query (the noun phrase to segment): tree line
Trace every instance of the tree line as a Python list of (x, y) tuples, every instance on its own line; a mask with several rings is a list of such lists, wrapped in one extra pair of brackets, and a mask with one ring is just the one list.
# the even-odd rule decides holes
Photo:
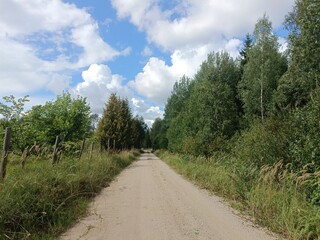
[(285, 23), (286, 28), (289, 32), (288, 43), (288, 49), (281, 53), (278, 37), (273, 31), (272, 24), (266, 14), (258, 20), (252, 33), (246, 36), (239, 57), (235, 59), (225, 52), (210, 53), (200, 67), (199, 71), (191, 78), (184, 76), (176, 82), (166, 104), (164, 118), (155, 120), (150, 133), (153, 147), (167, 149), (174, 152), (196, 155), (210, 156), (219, 152), (227, 152), (236, 156), (244, 161), (261, 166), (265, 164), (272, 164), (281, 160), (295, 172), (304, 168), (313, 171), (320, 168), (320, 127), (319, 123), (320, 103), (320, 91), (319, 87), (320, 75), (320, 2), (316, 0), (296, 0), (293, 10), (286, 16)]
[[(61, 147), (73, 151), (77, 149), (78, 151), (84, 138), (90, 138), (95, 141), (101, 143), (101, 149), (119, 150), (135, 148), (139, 148), (148, 143), (144, 140), (148, 134), (148, 130), (143, 118), (138, 116), (134, 117), (132, 115), (128, 100), (117, 97), (116, 94), (112, 94), (106, 105), (102, 118), (91, 112), (90, 107), (85, 98), (79, 96), (74, 99), (67, 91), (56, 97), (55, 101), (49, 101), (42, 105), (33, 106), (30, 110), (25, 111), (25, 105), (29, 100), (29, 95), (18, 99), (13, 96), (5, 96), (0, 104), (0, 133), (4, 133), (5, 128), (12, 127), (11, 146), (10, 150), (19, 153), (23, 153), (25, 149), (35, 144), (40, 145), (45, 144), (53, 146), (56, 138), (58, 135), (62, 145)], [(106, 145), (109, 140), (109, 149)]]

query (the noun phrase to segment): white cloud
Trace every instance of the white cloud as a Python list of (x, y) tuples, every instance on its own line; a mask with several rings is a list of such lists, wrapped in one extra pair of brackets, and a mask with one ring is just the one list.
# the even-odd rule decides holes
[(87, 69), (82, 72), (82, 77), (83, 81), (76, 86), (70, 90), (73, 96), (79, 95), (86, 98), (91, 107), (91, 110), (95, 113), (101, 114), (106, 103), (110, 97), (111, 93), (115, 93), (119, 96), (123, 98), (129, 98), (131, 107), (134, 115), (138, 115), (143, 117), (147, 123), (151, 126), (155, 118), (163, 116), (163, 111), (159, 107), (151, 105), (144, 100), (137, 97), (133, 97), (134, 93), (126, 85), (122, 76), (115, 74), (113, 74), (108, 66), (103, 64), (93, 64)]
[(1, 56), (0, 63), (0, 82), (2, 85), (0, 94), (29, 93), (46, 88), (56, 93), (63, 89), (67, 88), (70, 81), (65, 75), (70, 75), (70, 71), (74, 71), (87, 66), (93, 63), (99, 63), (110, 60), (120, 55), (125, 55), (131, 53), (129, 48), (122, 51), (115, 50), (101, 38), (97, 23), (85, 9), (78, 8), (73, 4), (65, 3), (61, 0), (24, 0), (20, 1), (12, 0), (5, 1), (0, 1), (0, 52)]
[(47, 31), (51, 32), (58, 31), (64, 28), (80, 26), (89, 22), (92, 20), (89, 14), (83, 9), (78, 9), (75, 5), (64, 3), (59, 0), (28, 0), (18, 1), (12, 0), (0, 1), (0, 27), (2, 31), (10, 36), (23, 36), (42, 31)]
[(51, 79), (47, 85), (47, 89), (51, 91), (56, 94), (61, 94), (64, 90), (68, 89), (69, 85), (71, 81), (71, 77), (66, 75), (57, 74), (53, 74), (53, 75), (51, 78)]
[(111, 93), (116, 93), (122, 97), (130, 97), (132, 93), (122, 82), (124, 79), (121, 75), (113, 74), (108, 66), (103, 64), (92, 64), (88, 69), (82, 72), (83, 81), (74, 88), (69, 91), (74, 95), (78, 95), (86, 97), (91, 106), (92, 111), (96, 113), (102, 113), (103, 108), (109, 97)]
[(167, 98), (173, 84), (175, 80), (175, 77), (172, 72), (170, 68), (166, 65), (164, 61), (158, 58), (150, 58), (147, 64), (144, 66), (143, 71), (136, 76), (135, 81), (131, 82), (131, 84), (135, 90), (136, 90), (141, 94), (151, 100), (159, 104), (163, 103)]
[(226, 43), (224, 47), (224, 51), (228, 52), (233, 58), (235, 58), (239, 56), (239, 52), (242, 45), (242, 41), (239, 39), (234, 38), (232, 39), (231, 39)]
[(214, 42), (221, 47), (224, 40), (242, 36), (247, 32), (251, 32), (257, 20), (266, 12), (269, 16), (276, 28), (283, 23), (284, 16), (291, 8), (295, 0), (263, 0), (259, 1), (251, 0), (231, 0), (225, 1), (205, 0), (201, 1), (197, 0), (185, 0), (177, 1), (177, 5), (171, 9), (162, 10), (160, 1), (152, 0), (129, 0), (112, 0), (112, 5), (117, 10), (118, 18), (129, 18), (130, 22), (137, 26), (140, 30), (145, 31), (148, 37), (149, 41), (155, 43), (164, 49), (172, 51), (187, 47), (196, 47), (210, 42)]
[(162, 118), (164, 113), (165, 112), (158, 107), (159, 106), (152, 106), (148, 104), (142, 99), (136, 98), (135, 97), (131, 99), (131, 103), (134, 115), (138, 115), (143, 117), (145, 122), (151, 127), (155, 119), (159, 117)]
[(201, 1), (195, 0), (181, 0), (173, 2), (177, 4), (170, 9), (163, 10), (160, 0), (129, 0), (112, 0), (112, 5), (116, 10), (119, 18), (123, 19), (127, 19), (147, 35), (149, 42), (154, 43), (171, 54), (171, 64), (166, 64), (163, 60), (154, 57), (149, 59), (141, 72), (137, 74), (134, 80), (130, 84), (138, 93), (146, 97), (153, 102), (163, 106), (172, 89), (174, 82), (180, 79), (184, 74), (191, 77), (196, 73), (202, 61), (206, 59), (208, 53), (214, 51), (226, 51), (233, 57), (237, 57), (242, 44), (240, 39), (247, 33), (252, 31), (256, 22), (264, 13), (268, 14), (275, 28), (281, 25), (285, 16), (290, 10), (295, 0), (263, 0), (259, 1), (251, 0), (228, 0), (224, 1), (206, 0)]
[(85, 24), (72, 30), (72, 34), (71, 38), (73, 43), (83, 48), (83, 53), (79, 57), (76, 67), (83, 67), (93, 63), (100, 62), (113, 59), (113, 58), (121, 53), (112, 48), (106, 43), (101, 38), (98, 33), (98, 24)]
[(151, 49), (147, 46), (146, 46), (141, 53), (143, 57), (144, 56), (151, 56), (153, 53)]
[(130, 86), (134, 88), (138, 93), (146, 97), (151, 101), (163, 107), (172, 90), (174, 83), (180, 79), (184, 75), (189, 77), (193, 77), (198, 70), (201, 63), (207, 58), (207, 54), (212, 51), (216, 47), (212, 44), (200, 46), (202, 47), (174, 51), (171, 56), (171, 65), (167, 65), (164, 61), (158, 58), (154, 57), (150, 58), (146, 65), (144, 67), (142, 71), (136, 75), (135, 80), (130, 82)]
[(0, 95), (5, 95), (18, 94), (26, 92), (26, 89), (33, 91), (45, 86), (49, 79), (47, 75), (41, 70), (43, 65), (43, 61), (35, 56), (32, 48), (26, 45), (10, 40), (5, 37), (0, 37), (0, 80), (1, 86), (0, 91)]

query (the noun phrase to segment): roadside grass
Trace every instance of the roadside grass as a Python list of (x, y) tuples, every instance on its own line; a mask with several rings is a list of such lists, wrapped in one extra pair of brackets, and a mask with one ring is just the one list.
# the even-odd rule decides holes
[(63, 158), (54, 168), (47, 160), (35, 159), (30, 159), (23, 170), (20, 165), (14, 164), (9, 164), (6, 179), (0, 183), (0, 239), (55, 239), (64, 231), (74, 223), (78, 218), (86, 213), (89, 201), (94, 196), (103, 188), (107, 186), (121, 170), (130, 164), (139, 154), (138, 152), (124, 152), (117, 154), (105, 154), (95, 153), (90, 162), (84, 156), (80, 162), (78, 158)]
[(304, 188), (304, 183), (313, 184), (320, 184), (320, 172), (316, 173), (312, 176), (301, 173), (292, 174), (286, 171), (281, 162), (276, 163), (272, 166), (265, 166), (260, 169), (250, 165), (244, 166), (244, 164), (227, 155), (218, 154), (208, 159), (160, 151), (155, 153), (178, 172), (185, 176), (199, 186), (227, 199), (233, 207), (254, 218), (256, 222), (279, 234), (285, 238), (295, 240), (313, 240), (320, 239), (320, 206), (306, 202), (307, 197)]

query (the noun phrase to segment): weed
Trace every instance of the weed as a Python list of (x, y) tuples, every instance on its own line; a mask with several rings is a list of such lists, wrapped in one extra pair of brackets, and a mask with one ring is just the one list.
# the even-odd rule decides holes
[[(89, 161), (85, 158), (81, 161), (77, 158), (70, 158), (66, 157), (53, 167), (48, 161), (42, 161), (39, 156), (31, 157), (23, 169), (18, 165), (9, 165), (6, 180), (0, 183), (0, 239), (50, 239), (56, 237), (76, 220), (80, 216), (85, 215), (88, 204), (88, 200), (97, 194), (103, 187), (107, 186), (114, 177), (124, 168), (130, 164), (136, 155), (131, 152), (125, 152), (111, 155), (95, 153), (91, 161)], [(37, 151), (41, 153), (42, 149)]]
[[(166, 152), (156, 152), (160, 157), (180, 173), (184, 175), (201, 187), (226, 198), (236, 207), (253, 217), (259, 223), (265, 226), (289, 239), (298, 240), (302, 239), (315, 240), (320, 238), (320, 207), (317, 205), (319, 197), (319, 172), (309, 173), (307, 170), (296, 173), (289, 172), (290, 167), (284, 165), (282, 161), (277, 162), (272, 165), (263, 166), (259, 168), (254, 165), (245, 164), (229, 155), (217, 154), (208, 159), (181, 156), (177, 154), (173, 154)], [(309, 169), (306, 165), (305, 169)]]

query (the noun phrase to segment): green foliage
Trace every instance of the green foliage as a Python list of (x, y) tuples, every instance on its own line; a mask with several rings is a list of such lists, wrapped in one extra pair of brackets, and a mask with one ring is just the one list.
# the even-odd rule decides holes
[(278, 81), (286, 70), (286, 60), (279, 52), (279, 48), (276, 36), (272, 32), (272, 24), (265, 15), (264, 17), (257, 22), (254, 32), (254, 44), (248, 51), (248, 61), (244, 67), (242, 79), (239, 84), (239, 93), (244, 105), (245, 117), (249, 123), (253, 121), (254, 118), (259, 117), (263, 120), (268, 113), (272, 108), (274, 91), (277, 89)]
[(241, 136), (237, 141), (233, 150), (236, 157), (241, 161), (247, 164), (252, 164), (256, 166), (260, 167), (266, 164), (270, 164), (271, 165), (281, 160), (281, 161), (288, 162), (289, 140), (288, 138), (290, 130), (289, 127), (285, 121), (280, 121), (276, 118), (269, 118), (263, 122), (259, 121), (255, 121), (248, 130), (244, 131)]
[(241, 74), (243, 74), (244, 66), (248, 63), (249, 57), (248, 53), (251, 48), (252, 48), (253, 44), (253, 40), (251, 35), (249, 34), (247, 34), (245, 39), (243, 49), (239, 52), (240, 56), (240, 64)]
[(137, 148), (141, 148), (146, 135), (147, 127), (144, 122), (143, 118), (137, 117), (133, 118), (129, 105), (128, 99), (122, 99), (116, 96), (116, 94), (111, 94), (109, 99), (104, 110), (103, 115), (98, 124), (97, 133), (101, 145), (104, 149), (108, 150), (112, 149), (116, 150), (129, 149), (133, 147)]
[(191, 79), (185, 76), (183, 76), (179, 81), (174, 84), (173, 89), (173, 90), (170, 97), (168, 98), (166, 106), (165, 117), (166, 121), (170, 122), (173, 119), (178, 116), (179, 113), (184, 109), (185, 105), (185, 103), (189, 97), (191, 92), (191, 90), (194, 84)]
[(320, 2), (317, 0), (296, 0), (295, 5), (292, 12), (287, 15), (286, 22), (287, 27), (290, 32), (289, 38), (290, 44), (290, 65), (288, 71), (281, 80), (277, 95), (279, 107), (284, 109), (305, 106), (310, 100), (310, 94), (312, 90), (319, 86), (320, 76), (320, 21)]
[(148, 143), (145, 142), (146, 139), (148, 134), (148, 128), (142, 117), (137, 116), (132, 119), (131, 128), (131, 132), (130, 134), (132, 139), (131, 142), (133, 147), (137, 149), (143, 147), (148, 147)]
[(201, 186), (241, 203), (241, 208), (246, 210), (260, 222), (283, 234), (290, 239), (305, 239), (312, 240), (320, 238), (320, 140), (320, 92), (319, 88), (320, 72), (320, 2), (316, 0), (296, 0), (293, 11), (287, 16), (287, 26), (290, 31), (289, 39), (290, 43), (288, 53), (280, 54), (277, 36), (272, 31), (272, 25), (266, 15), (258, 21), (252, 36), (247, 35), (243, 49), (240, 53), (241, 58), (235, 61), (225, 53), (209, 54), (207, 60), (202, 63), (200, 69), (193, 79), (183, 78), (176, 84), (166, 106), (164, 120), (156, 120), (152, 133), (153, 139), (166, 139), (169, 150), (184, 155), (163, 155), (167, 162), (183, 174)]
[(2, 115), (2, 119), (0, 121), (0, 131), (4, 131), (6, 127), (11, 127), (13, 133), (11, 137), (11, 145), (14, 149), (23, 150), (28, 144), (28, 140), (25, 133), (29, 131), (29, 127), (30, 127), (25, 118), (26, 115), (24, 111), (24, 107), (25, 103), (29, 101), (29, 96), (25, 96), (16, 100), (16, 99), (13, 95), (3, 97), (5, 103), (0, 103), (0, 115)]
[(237, 129), (238, 124), (237, 120), (238, 110), (236, 102), (236, 88), (239, 78), (239, 68), (233, 59), (226, 53), (219, 53), (215, 54), (209, 54), (207, 60), (203, 62), (199, 71), (192, 82), (188, 79), (183, 78), (180, 83), (176, 84), (172, 95), (169, 99), (165, 111), (165, 119), (168, 123), (167, 137), (169, 142), (169, 149), (181, 152), (192, 149), (197, 150), (192, 154), (203, 154), (207, 155), (212, 151), (211, 144), (216, 138), (230, 137)]
[(150, 131), (151, 145), (152, 148), (155, 149), (166, 149), (168, 141), (166, 137), (166, 125), (164, 121), (159, 118), (156, 118), (154, 122)]
[(91, 161), (79, 161), (79, 159), (65, 159), (53, 168), (47, 161), (38, 160), (34, 159), (26, 165), (26, 169), (22, 169), (18, 166), (9, 165), (7, 178), (5, 182), (0, 183), (0, 239), (43, 239), (56, 238), (79, 217), (85, 213), (88, 206), (88, 201), (100, 191), (104, 187), (111, 182), (112, 179), (135, 158), (133, 154), (128, 152), (115, 155), (100, 155), (95, 153)]
[(85, 98), (79, 97), (73, 99), (69, 93), (64, 93), (61, 95), (57, 96), (56, 100), (52, 102), (48, 102), (43, 105), (34, 106), (28, 113), (26, 117), (26, 122), (28, 122), (30, 132), (28, 134), (32, 144), (34, 141), (39, 142), (54, 143), (56, 136), (60, 136), (61, 141), (78, 141), (89, 135), (88, 131), (90, 128), (90, 108)]
[(319, 121), (320, 117), (320, 90), (318, 89), (312, 93), (310, 102), (303, 108), (295, 110), (292, 115), (290, 120), (290, 146), (289, 144), (290, 152), (290, 160), (292, 169), (297, 170), (301, 170), (304, 165), (309, 164), (309, 172), (313, 172), (320, 169), (320, 125)]

